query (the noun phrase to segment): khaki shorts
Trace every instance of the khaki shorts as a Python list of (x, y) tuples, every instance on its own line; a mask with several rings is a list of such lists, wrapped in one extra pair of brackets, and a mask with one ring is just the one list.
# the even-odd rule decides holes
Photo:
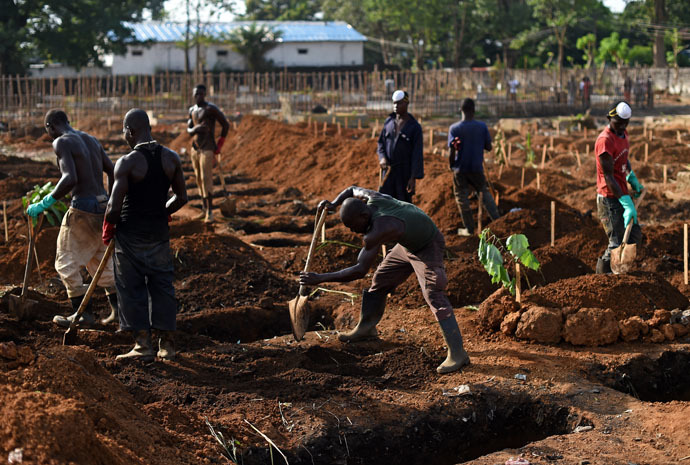
[(191, 158), (192, 164), (196, 178), (196, 182), (202, 198), (207, 198), (213, 196), (213, 175), (212, 171), (214, 158), (215, 156), (213, 150), (198, 150), (192, 147), (191, 152)]
[[(85, 266), (91, 277), (95, 274), (106, 248), (102, 241), (102, 227), (104, 214), (89, 213), (70, 207), (63, 219), (57, 240), (57, 247), (55, 263), (55, 268), (67, 290), (68, 298), (77, 297), (85, 294), (89, 286), (84, 284), (81, 273), (81, 268)], [(98, 285), (105, 288), (107, 294), (115, 293), (115, 288), (112, 259), (110, 259), (102, 273)]]

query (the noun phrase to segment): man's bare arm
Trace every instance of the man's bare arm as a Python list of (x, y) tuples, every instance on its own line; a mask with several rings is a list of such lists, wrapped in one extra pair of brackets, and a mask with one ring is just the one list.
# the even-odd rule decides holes
[(105, 217), (108, 222), (116, 225), (119, 221), (123, 202), (125, 196), (128, 191), (129, 177), (133, 162), (128, 156), (124, 156), (115, 163), (114, 174), (114, 183), (110, 198), (106, 210)]
[(350, 186), (344, 190), (331, 202), (325, 200), (319, 203), (319, 208), (325, 208), (332, 210), (343, 203), (348, 198), (354, 197), (368, 200), (381, 194), (375, 191), (355, 186)]
[(226, 137), (228, 133), (229, 129), (229, 123), (223, 112), (217, 107), (213, 106), (213, 110), (214, 110), (213, 114), (216, 120), (221, 126), (221, 133), (220, 137)]
[(599, 155), (600, 162), (606, 183), (609, 188), (616, 198), (620, 198), (623, 194), (622, 190), (618, 184), (615, 180), (614, 175), (614, 163), (613, 158), (607, 151)]
[(78, 184), (78, 177), (76, 168), (72, 154), (71, 145), (69, 141), (65, 139), (59, 138), (53, 144), (54, 150), (58, 158), (58, 163), (61, 174), (61, 177), (51, 195), (56, 200), (60, 199), (70, 192)]
[(180, 209), (184, 205), (187, 203), (188, 199), (183, 172), (179, 157), (175, 152), (171, 151), (169, 152), (174, 155), (176, 167), (171, 186), (173, 191), (173, 195), (166, 204), (166, 210), (169, 216), (171, 215)]
[(103, 172), (106, 173), (107, 179), (107, 184), (106, 188), (109, 196), (112, 192), (114, 180), (114, 166), (112, 162), (106, 153), (102, 146), (100, 146), (101, 151), (102, 167)]
[(343, 269), (335, 272), (319, 274), (315, 273), (300, 273), (300, 285), (315, 285), (324, 282), (347, 282), (363, 278), (375, 263), (380, 246), (380, 243), (373, 241), (371, 242), (365, 242), (365, 246), (360, 251), (357, 262), (354, 266)]

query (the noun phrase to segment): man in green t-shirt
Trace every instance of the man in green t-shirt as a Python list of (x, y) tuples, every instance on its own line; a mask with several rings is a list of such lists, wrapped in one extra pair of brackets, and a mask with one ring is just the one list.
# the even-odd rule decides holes
[(447, 373), (459, 370), (469, 363), (469, 357), (463, 346), (463, 340), (450, 302), (445, 293), (447, 281), (443, 260), (445, 247), (445, 240), (433, 221), (420, 209), (412, 204), (400, 201), (379, 192), (352, 186), (340, 193), (332, 203), (324, 199), (318, 207), (333, 210), (341, 204), (340, 216), (345, 226), (354, 232), (363, 235), (364, 246), (361, 250), (356, 265), (335, 272), (322, 274), (307, 272), (300, 273), (300, 284), (310, 286), (325, 282), (347, 282), (363, 278), (376, 261), (378, 253), (384, 243), (397, 243), (385, 257), (374, 273), (369, 291), (364, 291), (359, 323), (352, 331), (340, 334), (339, 339), (344, 342), (363, 340), (377, 336), (376, 326), (383, 316), (387, 296), (413, 272), (417, 275), (425, 299), (440, 324), (448, 350), (446, 360), (436, 369), (440, 373)]

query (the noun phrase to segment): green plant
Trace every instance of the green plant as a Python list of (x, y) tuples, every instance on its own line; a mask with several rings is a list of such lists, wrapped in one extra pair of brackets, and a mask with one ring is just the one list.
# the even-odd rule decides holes
[(525, 141), (525, 145), (517, 143), (516, 146), (525, 152), (525, 156), (526, 164), (534, 166), (535, 164), (536, 154), (532, 146), (531, 139), (531, 133), (527, 132)]
[[(487, 272), (491, 277), (492, 283), (496, 284), (501, 283), (513, 295), (515, 295), (515, 277), (511, 277), (508, 271), (510, 264), (519, 263), (528, 268), (536, 271), (540, 269), (540, 264), (534, 255), (529, 249), (529, 243), (527, 237), (522, 234), (514, 234), (508, 237), (505, 244), (487, 228), (483, 230), (480, 236), (480, 240), (478, 250), (479, 259)], [(507, 262), (503, 259), (505, 255)], [(508, 263), (508, 267), (504, 266)]]
[[(28, 205), (39, 202), (45, 197), (53, 191), (55, 186), (50, 181), (42, 186), (35, 185), (33, 190), (28, 192), (26, 196), (22, 197), (23, 212), (27, 210)], [(69, 207), (63, 201), (56, 201), (52, 206), (44, 211), (46, 218), (50, 225), (55, 226), (61, 224), (63, 218)], [(32, 224), (36, 225), (36, 219), (34, 219)]]
[(232, 437), (229, 445), (220, 430), (217, 431), (209, 421), (208, 417), (204, 417), (206, 425), (207, 425), (213, 438), (214, 438), (223, 449), (221, 453), (225, 458), (236, 464), (240, 463), (237, 458), (237, 446), (241, 446), (241, 443)]

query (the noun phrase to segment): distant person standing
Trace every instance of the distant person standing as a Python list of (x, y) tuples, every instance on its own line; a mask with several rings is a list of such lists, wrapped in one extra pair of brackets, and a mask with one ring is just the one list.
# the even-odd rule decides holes
[(653, 81), (650, 74), (649, 76), (648, 74), (647, 83), (647, 107), (651, 109), (652, 108), (654, 107), (654, 86)]
[[(102, 240), (106, 244), (115, 239), (114, 260), (115, 279), (120, 302), (120, 328), (134, 333), (135, 345), (131, 351), (115, 358), (120, 359), (132, 358), (151, 362), (156, 354), (151, 341), (151, 329), (157, 330), (159, 337), (158, 358), (171, 359), (175, 356), (173, 333), (176, 329), (177, 302), (174, 295), (173, 278), (173, 261), (169, 243), (169, 218), (188, 201), (181, 164), (178, 154), (159, 144), (152, 138), (149, 120), (145, 110), (133, 109), (126, 114), (123, 124), (124, 136), (132, 151), (117, 161), (114, 172), (115, 180), (111, 198), (108, 204), (102, 230)], [(168, 192), (172, 186), (173, 196), (168, 199)]]
[(384, 125), (378, 140), (378, 148), (377, 152), (381, 173), (381, 183), (379, 191), (402, 201), (412, 203), (412, 197), (415, 193), (416, 185), (416, 179), (424, 178), (423, 155), (423, 138), (421, 125), (417, 121), (408, 111), (409, 99), (408, 93), (397, 89), (392, 96), (394, 110), (385, 121)]
[(577, 87), (575, 79), (571, 76), (567, 84), (568, 95), (567, 99), (567, 103), (570, 107), (574, 106), (577, 89)]
[(517, 101), (517, 90), (520, 84), (519, 80), (515, 78), (508, 80), (509, 92), (509, 97), (511, 102), (516, 103)]
[[(196, 104), (189, 108), (188, 133), (194, 136), (191, 153), (191, 159), (196, 179), (203, 205), (203, 212), (195, 219), (202, 219), (206, 222), (213, 222), (212, 204), (213, 192), (213, 175), (212, 170), (215, 163), (215, 155), (219, 154), (229, 130), (229, 124), (223, 112), (216, 106), (206, 101), (206, 85), (198, 84), (194, 89), (193, 94)], [(221, 135), (216, 143), (215, 139), (215, 125), (217, 121), (221, 126)]]
[(490, 151), (492, 147), (491, 137), (485, 123), (474, 119), (475, 109), (475, 102), (470, 98), (465, 98), (462, 103), (461, 110), (463, 116), (462, 120), (450, 126), (448, 137), (448, 146), (450, 150), (450, 167), (453, 172), (453, 189), (456, 202), (464, 224), (464, 228), (458, 228), (458, 235), (465, 236), (471, 236), (474, 232), (475, 224), (470, 206), (469, 197), (472, 190), (481, 193), (481, 197), (488, 213), (492, 220), (498, 219), (499, 215), (495, 202), (488, 187), (483, 167), (484, 155), (484, 150)]
[(581, 95), (582, 99), (582, 104), (585, 109), (589, 109), (591, 104), (591, 82), (588, 76), (584, 76), (580, 84)]
[(624, 87), (623, 85), (624, 90), (623, 92), (624, 100), (628, 102), (631, 101), (632, 79), (628, 76), (627, 75), (624, 81)]

